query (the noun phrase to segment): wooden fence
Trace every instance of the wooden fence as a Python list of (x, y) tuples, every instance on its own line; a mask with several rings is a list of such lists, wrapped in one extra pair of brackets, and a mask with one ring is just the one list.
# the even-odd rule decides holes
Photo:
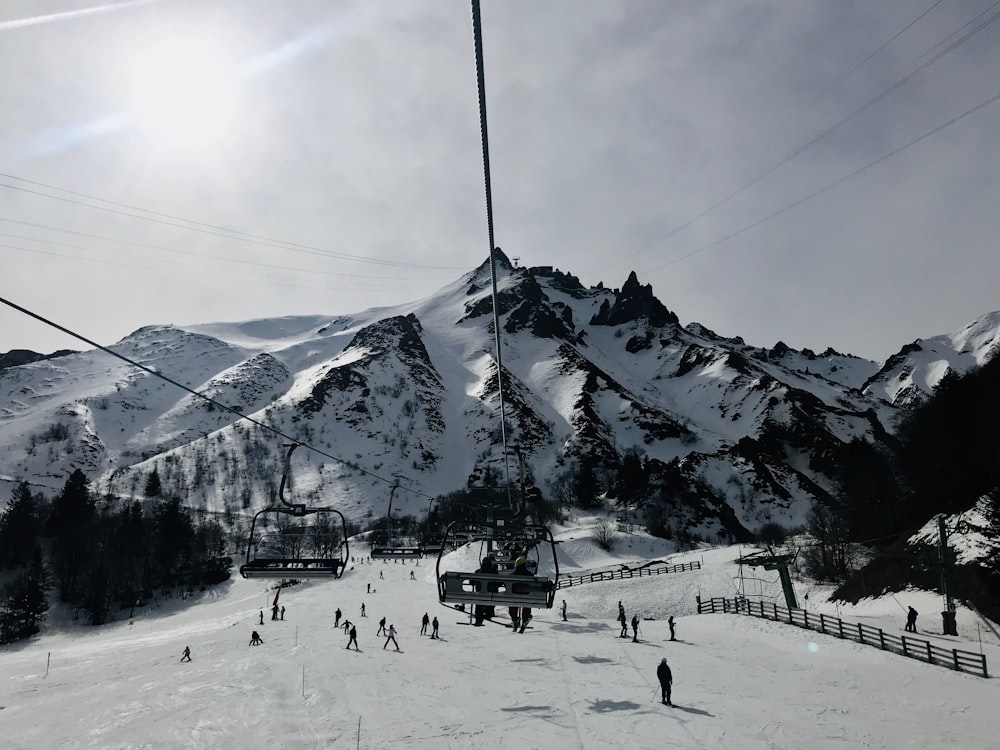
[(625, 568), (613, 571), (607, 571), (578, 576), (561, 576), (557, 583), (557, 588), (563, 588), (603, 581), (630, 579), (636, 577), (659, 575), (701, 569), (701, 564), (699, 560), (694, 562), (672, 565), (647, 566), (633, 569)]
[(985, 655), (964, 650), (943, 648), (925, 640), (886, 632), (879, 628), (859, 623), (853, 624), (828, 615), (812, 613), (801, 609), (792, 609), (773, 603), (757, 602), (745, 599), (712, 598), (708, 600), (698, 600), (698, 613), (731, 613), (748, 615), (785, 623), (873, 646), (932, 664), (989, 677)]

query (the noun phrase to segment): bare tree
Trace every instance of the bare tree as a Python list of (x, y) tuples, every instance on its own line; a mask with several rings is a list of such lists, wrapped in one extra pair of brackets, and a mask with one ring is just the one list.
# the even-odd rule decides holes
[(612, 551), (619, 537), (619, 534), (614, 524), (608, 520), (604, 520), (597, 524), (592, 533), (592, 537), (596, 545), (603, 550), (608, 552)]

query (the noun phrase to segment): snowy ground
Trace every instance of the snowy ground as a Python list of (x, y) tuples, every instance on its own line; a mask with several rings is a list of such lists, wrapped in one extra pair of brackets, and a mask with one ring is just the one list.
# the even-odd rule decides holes
[[(433, 563), (357, 565), (339, 581), (309, 582), (281, 591), (286, 621), (271, 623), (268, 608), (274, 595), (265, 582), (237, 579), (205, 594), (198, 605), (181, 610), (163, 606), (125, 622), (94, 629), (68, 625), (0, 652), (0, 745), (13, 750), (49, 748), (478, 748), (833, 748), (996, 748), (995, 716), (1000, 684), (807, 631), (740, 615), (694, 615), (694, 596), (732, 596), (739, 585), (734, 548), (670, 555), (672, 562), (704, 560), (704, 571), (561, 589), (570, 617), (563, 624), (557, 610), (536, 612), (533, 627), (521, 636), (494, 624), (479, 629), (458, 624), (462, 616), (437, 604)], [(561, 530), (562, 573), (617, 568), (624, 562), (667, 557), (664, 543), (639, 536), (622, 539), (615, 555), (604, 555), (578, 529)], [(841, 611), (843, 618), (900, 630), (904, 621), (897, 602), (889, 599)], [(640, 644), (618, 638), (617, 601), (644, 615)], [(655, 667), (666, 656), (675, 674), (674, 709), (659, 705)], [(769, 597), (779, 590), (774, 573), (743, 571), (746, 593)], [(360, 652), (344, 650), (347, 637), (332, 625), (337, 606), (359, 626)], [(957, 647), (979, 651), (974, 616), (959, 610)], [(914, 593), (896, 598), (928, 615), (940, 606), (932, 594)], [(400, 654), (374, 634), (383, 615), (399, 630)], [(423, 612), (441, 620), (441, 641), (418, 635)], [(985, 630), (984, 647), (993, 670), (1000, 668), (1000, 648)], [(665, 615), (676, 615), (678, 642), (669, 642)], [(259, 648), (247, 646), (254, 628), (266, 641)], [(193, 662), (178, 663), (184, 646), (191, 646)], [(367, 604), (368, 617), (359, 618), (360, 604)], [(819, 610), (815, 589), (809, 606)]]

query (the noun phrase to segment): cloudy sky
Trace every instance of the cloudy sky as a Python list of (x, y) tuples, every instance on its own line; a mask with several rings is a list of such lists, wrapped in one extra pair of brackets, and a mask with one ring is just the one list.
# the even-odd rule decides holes
[[(950, 332), (1000, 305), (1000, 25), (994, 0), (801, 0), (483, 0), (484, 45), (497, 244), (522, 264), (556, 266), (589, 283), (618, 287), (633, 269), (680, 318), (756, 344), (835, 349), (881, 360), (915, 338)], [(427, 296), (488, 256), (470, 4), (465, 0), (357, 2), (326, 0), (137, 0), (130, 2), (4, 0), (0, 10), (0, 296), (105, 345), (154, 322), (184, 324), (308, 313), (347, 313)], [(0, 351), (87, 346), (0, 304)]]

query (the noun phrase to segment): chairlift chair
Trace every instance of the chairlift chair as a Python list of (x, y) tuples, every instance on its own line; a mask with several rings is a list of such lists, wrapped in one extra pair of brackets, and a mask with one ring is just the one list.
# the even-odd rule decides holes
[[(554, 577), (538, 576), (536, 560), (534, 574), (530, 576), (516, 576), (511, 572), (489, 573), (441, 570), (444, 551), (439, 552), (436, 569), (440, 604), (457, 609), (478, 605), (527, 608), (553, 608), (558, 577), (558, 560), (553, 537), (547, 527), (535, 525), (520, 525), (521, 530), (530, 531), (533, 538), (547, 542), (554, 562)], [(483, 538), (495, 539), (504, 535), (502, 531), (498, 534), (496, 530), (503, 527), (495, 524), (486, 529)], [(453, 532), (455, 521), (446, 529), (445, 542)]]
[[(299, 444), (291, 444), (287, 452), (279, 492), (280, 505), (262, 509), (255, 514), (252, 521), (245, 562), (240, 568), (240, 574), (245, 578), (341, 578), (349, 556), (346, 520), (341, 512), (331, 507), (310, 507), (304, 504), (290, 503), (284, 498), (284, 490), (288, 479), (291, 454)], [(340, 516), (340, 530), (333, 523), (323, 529), (319, 524), (303, 525), (289, 534), (287, 527), (270, 532), (258, 529), (259, 521), (273, 518), (280, 522), (288, 517), (303, 518), (319, 514)], [(303, 554), (307, 547), (312, 547), (312, 555)]]

